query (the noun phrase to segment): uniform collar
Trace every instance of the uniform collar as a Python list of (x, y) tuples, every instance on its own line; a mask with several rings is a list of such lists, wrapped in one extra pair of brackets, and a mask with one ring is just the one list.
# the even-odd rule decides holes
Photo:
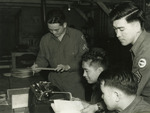
[(138, 51), (139, 48), (144, 40), (146, 33), (146, 31), (144, 29), (143, 31), (140, 35), (136, 41), (133, 45), (131, 49), (130, 48), (130, 53), (131, 51), (134, 56), (135, 56)]
[(69, 35), (68, 36), (70, 39), (69, 28), (70, 27), (66, 27), (66, 31), (65, 35)]
[(130, 105), (122, 111), (119, 113), (130, 113), (135, 110), (132, 109), (135, 109), (137, 105), (138, 104), (144, 99), (140, 96), (136, 96), (136, 97)]
[[(69, 29), (69, 27), (66, 27), (66, 30), (64, 35), (63, 38), (66, 36), (70, 38)], [(50, 32), (52, 39), (53, 37), (53, 39), (58, 41), (58, 39), (51, 33)]]

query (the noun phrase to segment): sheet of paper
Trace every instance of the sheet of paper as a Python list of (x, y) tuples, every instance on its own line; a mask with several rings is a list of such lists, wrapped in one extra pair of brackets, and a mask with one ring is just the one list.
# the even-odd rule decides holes
[(83, 106), (81, 102), (79, 101), (74, 101), (60, 100), (54, 100), (54, 103), (52, 104), (51, 105), (55, 113), (81, 113), (80, 110), (83, 109)]
[(20, 94), (16, 95), (12, 95), (12, 107), (13, 109), (18, 108), (24, 107), (28, 107), (28, 94)]

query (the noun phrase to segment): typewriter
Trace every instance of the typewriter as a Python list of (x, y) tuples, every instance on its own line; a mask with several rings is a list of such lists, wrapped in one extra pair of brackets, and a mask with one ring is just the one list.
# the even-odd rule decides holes
[(60, 89), (55, 86), (50, 82), (44, 81), (40, 81), (40, 82), (32, 84), (30, 87), (31, 90), (33, 94), (38, 101), (51, 102), (53, 102), (53, 100), (57, 99), (70, 100), (72, 98), (72, 94), (69, 92), (61, 92)]

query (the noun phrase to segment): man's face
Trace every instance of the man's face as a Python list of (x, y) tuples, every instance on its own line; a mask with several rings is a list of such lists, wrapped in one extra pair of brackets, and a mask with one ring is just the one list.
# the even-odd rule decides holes
[(134, 44), (136, 40), (137, 36), (137, 27), (136, 26), (137, 22), (132, 22), (128, 23), (125, 18), (126, 17), (113, 21), (113, 26), (115, 30), (117, 36), (122, 45), (125, 46), (130, 44)]
[(66, 27), (66, 23), (65, 23), (62, 25), (58, 24), (60, 23), (56, 23), (50, 24), (48, 22), (48, 28), (49, 30), (54, 36), (58, 38), (59, 37), (65, 32)]
[(116, 96), (113, 92), (112, 88), (105, 86), (104, 85), (104, 81), (103, 81), (100, 86), (102, 93), (102, 97), (106, 105), (108, 110), (115, 110), (115, 102)]
[(90, 65), (91, 60), (86, 61), (88, 62), (83, 61), (82, 63), (82, 67), (84, 71), (83, 75), (86, 79), (89, 84), (96, 83), (99, 76), (101, 72), (100, 66), (99, 68), (97, 65), (98, 64), (94, 64)]

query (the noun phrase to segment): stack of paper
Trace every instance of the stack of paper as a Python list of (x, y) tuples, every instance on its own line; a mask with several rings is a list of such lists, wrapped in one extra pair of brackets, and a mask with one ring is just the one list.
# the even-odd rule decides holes
[(28, 94), (15, 94), (17, 95), (12, 95), (12, 109), (26, 107), (28, 107)]
[(80, 110), (83, 109), (83, 106), (81, 102), (79, 101), (74, 101), (60, 100), (54, 100), (54, 104), (53, 102), (51, 105), (55, 113), (81, 113)]

